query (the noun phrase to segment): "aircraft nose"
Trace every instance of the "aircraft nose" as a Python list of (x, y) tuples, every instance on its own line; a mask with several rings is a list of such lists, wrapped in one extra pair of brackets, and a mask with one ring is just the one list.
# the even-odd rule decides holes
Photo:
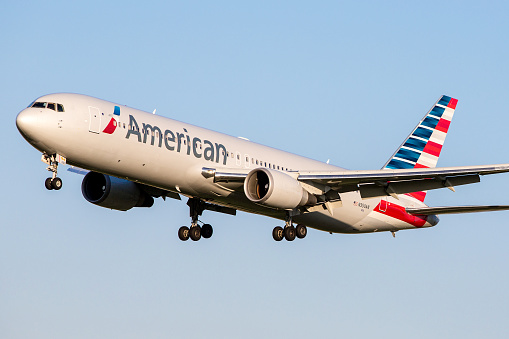
[(31, 133), (37, 126), (38, 121), (37, 120), (38, 115), (33, 112), (29, 111), (25, 109), (18, 114), (16, 120), (16, 125), (21, 134), (25, 136), (29, 137)]

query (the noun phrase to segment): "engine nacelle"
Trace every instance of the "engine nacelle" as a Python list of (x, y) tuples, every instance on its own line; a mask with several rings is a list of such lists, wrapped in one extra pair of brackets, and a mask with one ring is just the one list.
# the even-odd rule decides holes
[(280, 209), (292, 209), (300, 206), (311, 205), (315, 204), (317, 200), (315, 196), (306, 191), (296, 179), (282, 172), (265, 168), (259, 168), (251, 171), (247, 176), (244, 182), (244, 191), (247, 197), (250, 201), (270, 207)]
[(110, 176), (95, 172), (89, 172), (84, 178), (82, 184), (82, 193), (86, 200), (101, 207), (124, 211), (128, 210), (134, 207), (151, 207), (154, 202), (153, 198), (140, 189), (138, 185), (130, 181)]

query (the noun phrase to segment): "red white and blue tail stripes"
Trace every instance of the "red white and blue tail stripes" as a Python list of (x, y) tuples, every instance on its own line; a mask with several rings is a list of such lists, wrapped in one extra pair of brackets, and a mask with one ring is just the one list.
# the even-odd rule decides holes
[[(458, 100), (444, 95), (434, 105), (387, 163), (384, 165), (383, 169), (435, 168), (449, 128)], [(425, 196), (425, 192), (417, 192), (410, 194), (423, 202)]]

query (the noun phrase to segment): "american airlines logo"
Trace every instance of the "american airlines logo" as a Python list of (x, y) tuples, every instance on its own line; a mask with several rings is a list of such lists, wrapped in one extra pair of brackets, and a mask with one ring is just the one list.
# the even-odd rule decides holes
[(110, 121), (103, 131), (103, 133), (111, 134), (115, 131), (118, 124), (116, 119), (114, 118), (120, 116), (120, 108), (119, 106), (115, 106), (114, 109), (114, 113), (113, 113), (115, 117), (111, 117)]
[(150, 145), (155, 146), (157, 140), (157, 147), (162, 147), (163, 143), (167, 150), (194, 156), (196, 158), (202, 158), (205, 160), (219, 163), (221, 159), (224, 166), (226, 164), (228, 154), (224, 145), (212, 142), (208, 140), (190, 136), (184, 127), (183, 132), (174, 132), (168, 129), (162, 131), (158, 126), (142, 123), (142, 131), (140, 132), (139, 124), (133, 116), (129, 114), (129, 128), (126, 137), (128, 140), (132, 135), (136, 137), (138, 142), (146, 144), (150, 137)]

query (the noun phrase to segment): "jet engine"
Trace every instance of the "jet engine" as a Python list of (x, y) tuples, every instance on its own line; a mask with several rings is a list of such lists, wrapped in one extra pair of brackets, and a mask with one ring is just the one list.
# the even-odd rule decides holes
[(136, 183), (126, 180), (110, 176), (95, 172), (89, 172), (84, 178), (82, 184), (82, 194), (87, 201), (102, 207), (118, 210), (125, 211), (135, 207), (150, 207), (154, 204), (154, 199), (140, 188)]
[(292, 177), (282, 172), (271, 169), (263, 168), (258, 168), (250, 171), (244, 182), (244, 191), (248, 199), (253, 202), (269, 207), (280, 209), (292, 209), (297, 207), (316, 204), (317, 200), (315, 196), (306, 191), (298, 181)]

